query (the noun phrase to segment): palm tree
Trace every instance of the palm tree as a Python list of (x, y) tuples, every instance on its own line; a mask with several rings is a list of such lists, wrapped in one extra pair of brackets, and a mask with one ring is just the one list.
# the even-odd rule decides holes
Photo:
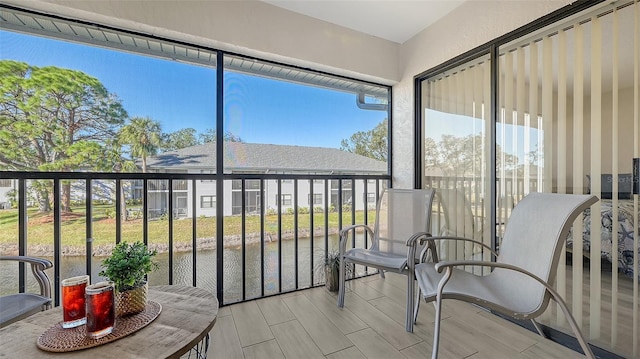
[(125, 125), (121, 130), (119, 138), (121, 144), (129, 146), (131, 155), (142, 159), (142, 171), (147, 173), (147, 165), (146, 161), (147, 157), (156, 154), (162, 141), (161, 127), (159, 123), (148, 118), (134, 117), (129, 124)]

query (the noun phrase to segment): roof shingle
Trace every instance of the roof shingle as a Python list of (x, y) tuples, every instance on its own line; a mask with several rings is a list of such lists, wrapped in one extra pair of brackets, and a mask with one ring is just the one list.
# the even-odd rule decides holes
[[(333, 148), (329, 148), (234, 142), (225, 142), (225, 153), (224, 162), (225, 168), (232, 171), (281, 172), (317, 172), (382, 174), (387, 173), (387, 166), (385, 162)], [(213, 170), (216, 166), (216, 143), (207, 143), (201, 145), (193, 146), (147, 158), (147, 165), (149, 169), (202, 169)]]

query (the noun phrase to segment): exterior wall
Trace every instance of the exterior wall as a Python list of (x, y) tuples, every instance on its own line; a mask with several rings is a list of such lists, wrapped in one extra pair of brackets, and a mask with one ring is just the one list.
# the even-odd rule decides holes
[(8, 194), (11, 191), (15, 189), (17, 192), (18, 184), (18, 180), (0, 180), (0, 210), (5, 209), (10, 209), (10, 202)]
[[(195, 217), (203, 216), (210, 217), (216, 215), (216, 207), (208, 208), (202, 206), (201, 196), (216, 196), (216, 181), (205, 181), (197, 180), (196, 185), (196, 191), (193, 190), (193, 181), (188, 181), (186, 191), (174, 190), (174, 216), (181, 218), (193, 216), (193, 198), (194, 192), (196, 197), (196, 204)], [(298, 181), (298, 208), (305, 208), (318, 207), (324, 209), (326, 196), (324, 180), (314, 184), (313, 193), (321, 196), (321, 203), (310, 204), (311, 185), (308, 180)], [(375, 194), (376, 190), (375, 183), (369, 183), (366, 192), (363, 184), (360, 180), (352, 191), (354, 198), (343, 198), (343, 203), (349, 205), (354, 202), (357, 211), (366, 208), (375, 208)], [(168, 191), (164, 190), (149, 191), (148, 204), (150, 214), (168, 213)], [(269, 212), (278, 210), (278, 188), (277, 181), (269, 180), (265, 181), (264, 192), (265, 209)], [(224, 216), (236, 214), (233, 210), (234, 205), (241, 205), (233, 202), (233, 194), (240, 190), (234, 190), (232, 181), (226, 181), (224, 185)], [(282, 214), (293, 210), (295, 205), (294, 188), (294, 181), (282, 180), (280, 195), (290, 195), (291, 202), (282, 205)], [(329, 206), (336, 205), (337, 188), (332, 189), (330, 184), (329, 189)], [(185, 201), (179, 201), (177, 197), (183, 197)], [(194, 171), (190, 173), (200, 173)]]

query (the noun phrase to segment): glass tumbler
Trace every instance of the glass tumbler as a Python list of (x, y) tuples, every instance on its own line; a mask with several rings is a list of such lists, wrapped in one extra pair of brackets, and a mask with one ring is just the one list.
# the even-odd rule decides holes
[(85, 297), (85, 289), (89, 284), (90, 279), (88, 275), (84, 275), (63, 279), (61, 283), (62, 289), (62, 297), (63, 317), (62, 328), (71, 328), (86, 324)]
[(103, 337), (111, 333), (115, 326), (115, 288), (113, 282), (100, 282), (87, 287), (85, 292), (86, 300), (86, 308), (87, 318), (86, 325), (87, 337), (95, 339)]

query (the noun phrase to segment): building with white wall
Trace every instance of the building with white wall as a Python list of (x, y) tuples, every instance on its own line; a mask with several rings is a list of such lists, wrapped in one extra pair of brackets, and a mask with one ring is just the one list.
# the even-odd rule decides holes
[[(375, 205), (376, 191), (375, 180), (371, 180), (371, 185), (366, 186), (359, 180), (352, 189), (350, 181), (343, 181), (341, 203), (338, 199), (338, 181), (331, 180), (325, 188), (325, 180), (301, 180), (297, 182), (297, 191), (294, 190), (294, 180), (285, 175), (383, 175), (387, 173), (387, 163), (352, 153), (331, 148), (233, 142), (226, 142), (224, 149), (224, 172), (228, 174), (275, 174), (282, 175), (278, 189), (278, 180), (266, 180), (261, 192), (259, 180), (245, 180), (246, 205), (248, 213), (259, 212), (261, 196), (264, 196), (265, 211), (276, 210), (281, 202), (282, 212), (294, 210), (296, 199), (299, 208), (325, 207), (327, 205), (335, 207), (341, 204), (355, 204), (357, 209)], [(161, 173), (213, 174), (216, 170), (216, 143), (207, 143), (161, 154), (147, 159), (148, 172)], [(194, 209), (193, 200), (196, 195), (195, 216), (215, 216), (217, 199), (215, 179), (202, 179), (195, 182), (188, 180), (173, 180), (173, 214), (177, 217), (192, 217)], [(149, 184), (148, 205), (150, 213), (166, 213), (169, 203), (168, 180), (151, 180)], [(242, 212), (242, 185), (240, 180), (231, 180), (224, 183), (224, 197), (225, 215), (236, 215)]]

